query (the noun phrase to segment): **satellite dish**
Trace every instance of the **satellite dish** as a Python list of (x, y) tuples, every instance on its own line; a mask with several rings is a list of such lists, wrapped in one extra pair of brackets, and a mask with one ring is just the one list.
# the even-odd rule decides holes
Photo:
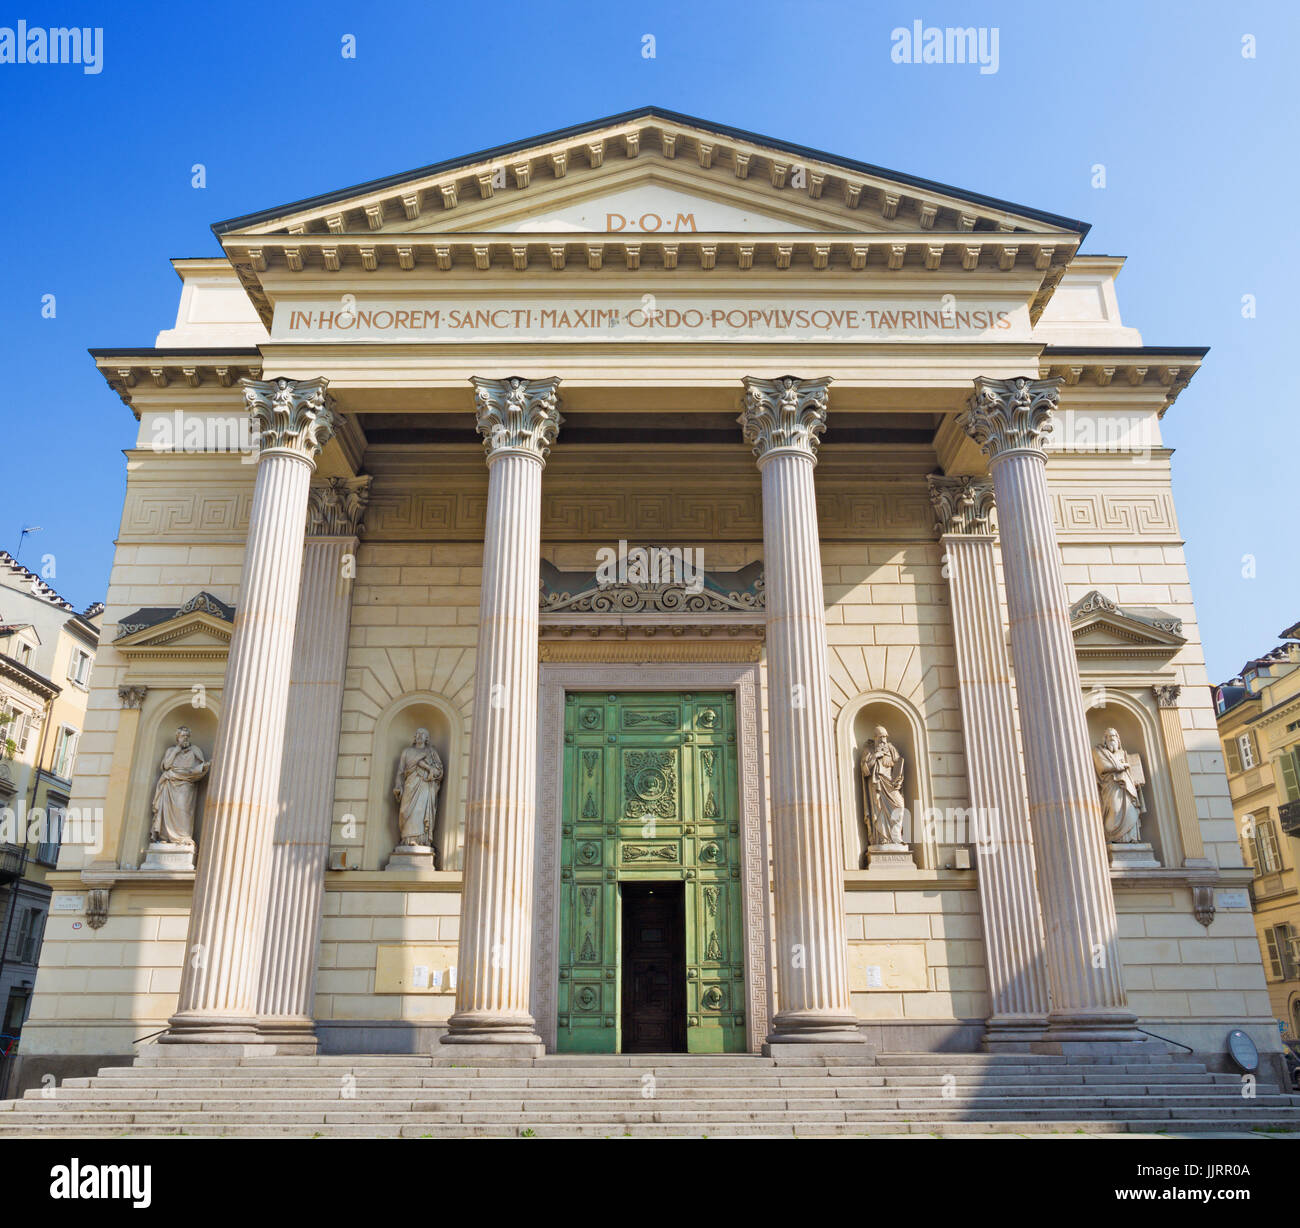
[(1235, 1029), (1227, 1035), (1227, 1046), (1228, 1054), (1241, 1071), (1248, 1072), (1256, 1071), (1259, 1061), (1258, 1049), (1250, 1038), (1243, 1030)]

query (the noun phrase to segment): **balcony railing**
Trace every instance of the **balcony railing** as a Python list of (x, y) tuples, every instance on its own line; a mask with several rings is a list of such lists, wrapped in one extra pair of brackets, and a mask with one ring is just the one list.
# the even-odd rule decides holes
[(26, 858), (26, 850), (21, 846), (3, 842), (0, 846), (0, 884), (9, 883), (21, 877), (25, 866)]
[(1285, 834), (1292, 836), (1300, 836), (1300, 799), (1281, 804), (1278, 809), (1280, 827)]

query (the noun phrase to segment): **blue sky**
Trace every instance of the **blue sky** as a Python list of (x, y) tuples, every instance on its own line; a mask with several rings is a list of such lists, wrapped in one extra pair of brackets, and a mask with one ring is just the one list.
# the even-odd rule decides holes
[[(1293, 4), (1145, 3), (720, 3), (331, 3), (29, 4), (0, 14), (0, 25), (103, 27), (103, 70), (0, 63), (0, 111), (6, 133), (0, 224), (5, 400), (0, 431), (6, 485), (0, 547), (13, 551), (23, 525), (41, 525), (23, 549), (29, 566), (53, 555), (56, 587), (80, 607), (104, 595), (134, 420), (85, 355), (88, 347), (146, 345), (174, 320), (179, 285), (168, 258), (219, 254), (209, 223), (649, 102), (1092, 222), (1085, 250), (1131, 257), (1118, 285), (1123, 316), (1151, 344), (1212, 346), (1206, 364), (1164, 422), (1175, 456), (1175, 493), (1212, 681), (1228, 676), (1299, 618), (1293, 365), (1299, 249), (1287, 211), (1298, 186), (1295, 66), (1300, 60), (1300, 7)], [(999, 69), (892, 63), (890, 31), (915, 22), (998, 28)], [(191, 166), (206, 166), (206, 188), (191, 187)], [(1105, 164), (1107, 187), (1093, 188), (1091, 167)], [(1256, 318), (1241, 317), (1244, 294), (1255, 295)], [(344, 35), (356, 37), (356, 59), (340, 54)], [(656, 58), (642, 57), (643, 35), (654, 34)], [(1254, 35), (1256, 58), (1242, 57), (1242, 36)], [(43, 296), (54, 294), (56, 317), (42, 318)]]

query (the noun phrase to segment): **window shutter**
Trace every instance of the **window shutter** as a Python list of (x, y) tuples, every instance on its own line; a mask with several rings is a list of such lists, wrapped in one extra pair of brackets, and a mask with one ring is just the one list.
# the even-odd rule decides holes
[(1284, 979), (1284, 972), (1276, 932), (1271, 928), (1263, 931), (1267, 946), (1267, 956), (1273, 978), (1278, 979)]
[(1231, 775), (1241, 772), (1241, 763), (1235, 740), (1230, 738), (1225, 743), (1225, 751), (1228, 771)]
[(1286, 801), (1300, 800), (1300, 774), (1298, 761), (1299, 757), (1296, 751), (1288, 751), (1280, 757), (1279, 762)]

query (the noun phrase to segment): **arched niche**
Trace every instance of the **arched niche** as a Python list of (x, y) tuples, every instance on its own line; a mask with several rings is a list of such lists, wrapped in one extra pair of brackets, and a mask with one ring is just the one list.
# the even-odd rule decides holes
[(1176, 814), (1172, 786), (1156, 715), (1140, 698), (1113, 687), (1103, 687), (1087, 693), (1085, 701), (1090, 748), (1102, 742), (1107, 728), (1115, 728), (1126, 752), (1136, 752), (1141, 759), (1146, 782), (1140, 788), (1146, 808), (1141, 814), (1140, 829), (1142, 840), (1151, 844), (1155, 858), (1162, 866), (1182, 865), (1182, 852), (1177, 831)]
[(459, 869), (463, 834), (463, 808), (461, 800), (463, 741), (463, 718), (445, 697), (432, 692), (413, 692), (400, 697), (381, 714), (375, 725), (370, 762), (369, 802), (364, 822), (363, 868), (383, 869), (399, 837), (398, 805), (393, 793), (397, 764), (402, 750), (411, 745), (417, 728), (425, 728), (445, 768), (435, 814), (435, 837), (439, 867), (445, 870)]
[(865, 806), (860, 765), (862, 752), (877, 726), (883, 725), (904, 758), (904, 798), (911, 818), (910, 831), (905, 830), (905, 836), (913, 848), (913, 858), (920, 868), (936, 867), (938, 848), (925, 837), (920, 819), (932, 804), (929, 774), (929, 748), (924, 722), (919, 711), (908, 700), (887, 691), (873, 691), (859, 694), (842, 707), (837, 719), (837, 739), (841, 784), (845, 864), (848, 869), (860, 869), (870, 838), (865, 823)]
[[(211, 763), (220, 716), (220, 705), (207, 691), (203, 707), (193, 707), (191, 690), (166, 692), (152, 686), (148, 691), (142, 715), (141, 730), (136, 742), (119, 862), (123, 868), (138, 868), (143, 861), (148, 844), (152, 822), (152, 800), (164, 753), (175, 741), (177, 729), (181, 726), (189, 727), (192, 744), (201, 749), (205, 758)], [(196, 845), (201, 845), (203, 838), (203, 818), (209, 780), (206, 776), (197, 787), (195, 830)]]

